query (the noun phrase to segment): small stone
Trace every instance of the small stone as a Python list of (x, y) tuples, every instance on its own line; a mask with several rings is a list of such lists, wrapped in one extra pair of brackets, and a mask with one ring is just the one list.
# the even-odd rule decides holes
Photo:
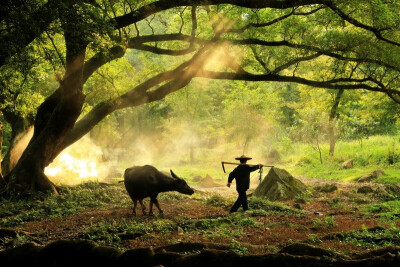
[(369, 186), (365, 186), (358, 188), (357, 193), (365, 194), (372, 193), (374, 192), (372, 188)]
[(317, 187), (316, 190), (322, 192), (326, 193), (330, 193), (338, 190), (338, 187), (336, 185), (332, 184), (327, 184), (321, 187)]
[(302, 210), (302, 206), (298, 203), (296, 203), (292, 206), (297, 209)]
[(353, 168), (353, 160), (351, 159), (349, 160), (348, 160), (342, 163), (342, 168), (345, 169), (349, 169)]

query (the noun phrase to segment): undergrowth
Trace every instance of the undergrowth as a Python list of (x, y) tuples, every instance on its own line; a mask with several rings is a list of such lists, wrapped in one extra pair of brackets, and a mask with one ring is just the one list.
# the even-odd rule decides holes
[(91, 208), (107, 208), (124, 207), (130, 205), (131, 201), (125, 192), (124, 188), (120, 186), (107, 186), (94, 182), (90, 182), (76, 186), (62, 186), (60, 195), (51, 195), (43, 200), (26, 199), (17, 201), (4, 199), (0, 201), (0, 226), (6, 227), (15, 226), (24, 222), (40, 220), (47, 218), (53, 218), (71, 216), (79, 211)]

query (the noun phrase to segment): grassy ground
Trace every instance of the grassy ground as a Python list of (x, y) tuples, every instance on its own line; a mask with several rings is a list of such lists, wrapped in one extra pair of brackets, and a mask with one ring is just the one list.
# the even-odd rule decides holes
[[(175, 193), (165, 193), (160, 195), (159, 200), (165, 212), (165, 216), (141, 216), (132, 216), (131, 209), (132, 204), (122, 184), (117, 182), (121, 177), (109, 180), (114, 184), (87, 183), (77, 186), (63, 186), (60, 196), (42, 196), (32, 200), (0, 200), (0, 250), (29, 242), (33, 242), (44, 245), (57, 239), (89, 239), (101, 245), (108, 245), (124, 249), (164, 245), (181, 242), (203, 242), (220, 243), (228, 246), (238, 254), (275, 252), (286, 245), (301, 242), (335, 250), (346, 255), (360, 252), (368, 248), (377, 248), (400, 244), (400, 193), (385, 191), (385, 184), (393, 184), (400, 183), (399, 156), (400, 147), (398, 139), (391, 137), (373, 137), (361, 142), (338, 142), (334, 159), (327, 158), (328, 146), (322, 145), (323, 163), (319, 162), (319, 155), (308, 145), (293, 145), (291, 149), (281, 152), (281, 161), (276, 166), (285, 169), (314, 188), (307, 194), (288, 201), (272, 202), (265, 199), (250, 198), (250, 212), (229, 214), (228, 211), (236, 197), (234, 189), (227, 192), (225, 187), (215, 190), (200, 190), (190, 197)], [(228, 175), (223, 173), (220, 162), (215, 159), (211, 162), (199, 161), (194, 164), (183, 164), (174, 166), (173, 172), (184, 178), (193, 186), (199, 186), (199, 182), (194, 182), (194, 177), (210, 175), (216, 183), (225, 184)], [(380, 168), (386, 173), (372, 185), (374, 192), (366, 194), (357, 193), (358, 183), (353, 183), (357, 178)], [(314, 183), (338, 183), (339, 190), (329, 193), (318, 191)], [(347, 159), (354, 159), (354, 168), (345, 170), (340, 164)], [(11, 229), (17, 234), (8, 235), (1, 232), (3, 228)], [(258, 180), (258, 173), (254, 173), (252, 180)], [(228, 173), (234, 166), (227, 166)], [(300, 205), (300, 209), (294, 207), (295, 203)]]
[[(400, 143), (398, 137), (388, 136), (375, 136), (361, 141), (357, 141), (345, 142), (341, 141), (336, 144), (335, 154), (334, 158), (328, 158), (329, 148), (328, 144), (321, 145), (323, 162), (321, 163), (319, 157), (319, 153), (309, 145), (299, 144), (295, 146), (290, 153), (285, 153), (283, 157), (284, 159), (283, 165), (295, 175), (301, 175), (309, 177), (346, 182), (354, 181), (358, 178), (375, 170), (379, 169), (384, 171), (385, 175), (379, 178), (377, 182), (393, 184), (400, 183)], [(354, 161), (354, 168), (350, 169), (343, 169), (340, 164), (351, 159)]]
[[(122, 184), (106, 185), (95, 183), (89, 183), (78, 186), (65, 187), (60, 196), (50, 196), (40, 200), (0, 201), (0, 250), (30, 242), (44, 245), (50, 242), (61, 239), (82, 239), (91, 240), (100, 245), (106, 245), (124, 249), (153, 246), (160, 246), (182, 242), (201, 242), (222, 244), (241, 254), (251, 254), (272, 253), (292, 243), (306, 243), (333, 250), (346, 255), (363, 252), (367, 248), (377, 248), (400, 244), (399, 196), (374, 194), (365, 195), (357, 193), (355, 188), (347, 186), (331, 193), (323, 193), (317, 190), (310, 191), (308, 195), (299, 197), (292, 201), (273, 202), (259, 198), (249, 198), (250, 211), (231, 214), (227, 213), (236, 195), (200, 190), (191, 196), (174, 193), (164, 193), (160, 195), (159, 200), (164, 210), (164, 215), (144, 216), (139, 210), (137, 216), (132, 216), (131, 209), (132, 204), (124, 189)], [(3, 228), (13, 229), (17, 234), (9, 237), (1, 231)], [(294, 204), (300, 205), (300, 209), (294, 208)]]

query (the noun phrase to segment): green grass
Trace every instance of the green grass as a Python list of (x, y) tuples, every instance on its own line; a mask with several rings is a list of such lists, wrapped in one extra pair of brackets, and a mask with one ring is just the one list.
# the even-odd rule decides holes
[(70, 216), (81, 210), (89, 208), (107, 208), (128, 206), (132, 203), (122, 186), (102, 186), (100, 183), (90, 182), (72, 187), (63, 186), (61, 195), (50, 195), (44, 200), (35, 200), (29, 199), (16, 201), (3, 199), (0, 203), (0, 226), (8, 227), (15, 226), (24, 222), (40, 220), (47, 218), (53, 218)]
[[(296, 144), (291, 152), (282, 157), (286, 163), (285, 168), (295, 176), (303, 176), (328, 180), (334, 180), (344, 182), (351, 182), (357, 180), (358, 178), (375, 170), (380, 169), (384, 171), (385, 175), (379, 178), (376, 182), (391, 184), (400, 183), (400, 144), (399, 137), (387, 136), (373, 136), (360, 142), (358, 141), (340, 141), (336, 143), (335, 158), (328, 158), (329, 146), (328, 144), (321, 145), (323, 159), (323, 163), (320, 162), (318, 153), (312, 149), (311, 145), (301, 144)], [(354, 164), (354, 168), (350, 169), (342, 169), (341, 165), (343, 161), (353, 159)], [(393, 164), (389, 164), (389, 158), (393, 159)]]
[(354, 231), (347, 233), (342, 234), (343, 241), (355, 244), (360, 247), (373, 248), (375, 249), (390, 246), (396, 246), (400, 245), (400, 228), (396, 227), (392, 227), (387, 229), (378, 227), (370, 229), (363, 227), (363, 229)]
[(159, 219), (149, 222), (143, 222), (131, 221), (123, 219), (119, 222), (106, 220), (93, 225), (87, 230), (81, 236), (86, 239), (92, 240), (102, 245), (109, 245), (118, 247), (119, 244), (123, 235), (135, 234), (139, 237), (149, 238), (149, 234), (154, 233), (158, 233), (163, 235), (172, 233), (177, 231), (178, 227), (173, 221), (166, 219)]
[(277, 213), (275, 212), (282, 213), (296, 213), (300, 214), (303, 213), (299, 210), (290, 207), (284, 204), (285, 203), (269, 201), (268, 199), (264, 198), (257, 198), (253, 197), (248, 199), (250, 209), (253, 210), (263, 210), (266, 212), (272, 212)]
[(364, 211), (372, 213), (378, 213), (381, 217), (387, 221), (396, 221), (400, 219), (400, 200), (396, 200), (392, 201), (389, 201), (381, 203), (376, 203), (364, 206), (363, 209)]

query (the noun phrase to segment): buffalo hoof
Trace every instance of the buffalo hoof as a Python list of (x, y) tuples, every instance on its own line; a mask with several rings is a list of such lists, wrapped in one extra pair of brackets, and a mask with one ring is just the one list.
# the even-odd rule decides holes
[(143, 215), (147, 215), (146, 211), (143, 211)]
[(150, 216), (154, 216), (153, 212), (149, 212), (148, 215)]

